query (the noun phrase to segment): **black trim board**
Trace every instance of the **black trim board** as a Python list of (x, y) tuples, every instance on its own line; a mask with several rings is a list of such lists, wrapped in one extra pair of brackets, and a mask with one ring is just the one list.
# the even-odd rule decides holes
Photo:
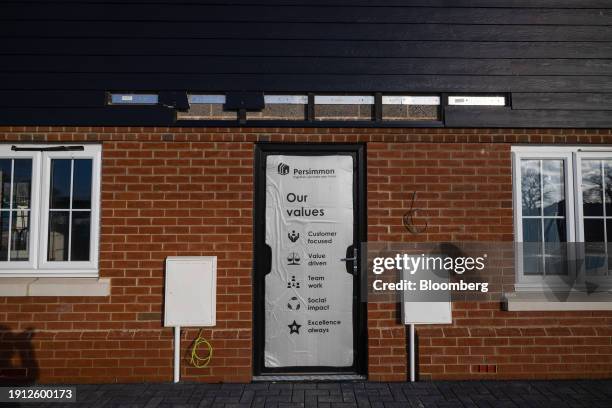
[(526, 128), (608, 128), (612, 127), (612, 111), (548, 110), (513, 110), (508, 108), (480, 107), (472, 107), (468, 108), (455, 106), (448, 106), (445, 113), (446, 127), (486, 127), (509, 128), (517, 127)]
[(242, 124), (237, 121), (221, 120), (215, 121), (175, 120), (176, 114), (173, 110), (161, 107), (130, 107), (122, 106), (103, 108), (71, 108), (67, 110), (43, 108), (0, 108), (0, 125), (26, 126), (32, 124), (41, 126), (137, 126), (192, 127), (237, 127), (242, 126), (256, 128), (285, 127), (307, 127), (318, 128), (345, 127), (368, 128), (439, 128), (443, 127), (456, 128), (612, 128), (612, 110), (560, 110), (556, 109), (538, 110), (514, 110), (509, 108), (448, 106), (443, 109), (444, 123), (439, 121), (309, 121), (247, 121)]

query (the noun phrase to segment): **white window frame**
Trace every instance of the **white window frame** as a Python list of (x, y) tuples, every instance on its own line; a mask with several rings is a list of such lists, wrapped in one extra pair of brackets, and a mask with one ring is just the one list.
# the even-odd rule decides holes
[[(581, 205), (577, 205), (577, 214), (578, 220), (581, 220), (577, 229), (577, 242), (585, 242), (584, 225), (584, 218), (582, 200), (582, 160), (612, 160), (612, 149), (605, 150), (604, 148), (596, 149), (585, 147), (575, 153), (575, 167), (576, 179), (580, 181), (579, 197), (577, 197), (578, 202)], [(601, 286), (612, 287), (612, 276), (609, 271), (608, 277), (589, 276), (588, 278), (589, 282), (596, 283)], [(582, 268), (579, 268), (578, 272), (581, 279), (584, 279), (586, 271)], [(602, 216), (605, 225), (607, 219)], [(585, 257), (585, 254), (580, 254), (582, 259)], [(605, 215), (605, 203), (603, 203), (604, 213)], [(602, 178), (603, 176), (605, 181), (605, 176), (602, 172)], [(612, 265), (608, 265), (609, 269)], [(579, 249), (584, 250), (584, 248)]]
[[(575, 251), (577, 246), (572, 245), (573, 242), (584, 242), (584, 228), (582, 202), (582, 185), (581, 162), (582, 158), (607, 159), (612, 159), (612, 151), (611, 147), (595, 146), (533, 146), (521, 145), (512, 147), (514, 227), (516, 243), (523, 243), (521, 187), (521, 160), (535, 160), (558, 159), (564, 161), (566, 214), (566, 242), (568, 242), (569, 259), (577, 259)], [(515, 268), (517, 272), (515, 288), (520, 291), (540, 291), (545, 288), (552, 290), (556, 288), (567, 290), (567, 284), (563, 284), (563, 276), (525, 276), (523, 269), (523, 255), (522, 246), (518, 244), (515, 254)], [(576, 289), (584, 289), (584, 270), (578, 265), (568, 265), (569, 279), (576, 279)], [(609, 278), (606, 282), (600, 282), (610, 285), (611, 283)], [(593, 281), (594, 277), (589, 277), (589, 281)]]
[[(10, 267), (11, 270), (19, 271), (19, 276), (24, 276), (23, 272), (35, 269), (36, 261), (35, 261), (38, 251), (39, 219), (38, 214), (36, 209), (40, 207), (40, 189), (35, 188), (34, 179), (40, 172), (40, 162), (37, 158), (36, 152), (16, 151), (18, 152), (11, 151), (11, 146), (0, 145), (0, 159), (28, 159), (32, 160), (32, 185), (30, 193), (30, 241), (28, 244), (29, 249), (28, 256), (29, 261), (10, 261), (0, 260), (0, 273), (4, 274), (4, 270), (3, 266)], [(7, 248), (10, 254), (10, 236), (9, 239), (9, 248)], [(11, 175), (13, 181), (14, 174)]]
[[(83, 144), (83, 151), (11, 151), (12, 144), (0, 144), (0, 158), (6, 159), (15, 158), (32, 158), (31, 223), (29, 261), (0, 261), (0, 277), (98, 277), (100, 220), (101, 152), (101, 144)], [(49, 192), (51, 180), (50, 164), (52, 159), (92, 159), (92, 183), (90, 235), (90, 261), (47, 261), (49, 205)], [(34, 147), (43, 149), (47, 147), (53, 147), (59, 145), (19, 145), (19, 147)]]

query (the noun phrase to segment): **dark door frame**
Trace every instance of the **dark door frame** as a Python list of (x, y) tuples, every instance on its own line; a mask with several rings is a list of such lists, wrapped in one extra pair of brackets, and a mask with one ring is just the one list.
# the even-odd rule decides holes
[(354, 347), (355, 353), (353, 366), (344, 368), (330, 367), (298, 367), (266, 368), (264, 364), (265, 320), (265, 275), (270, 271), (271, 252), (265, 241), (266, 159), (268, 155), (283, 154), (295, 154), (303, 156), (311, 156), (346, 154), (354, 157), (353, 186), (354, 213), (353, 244), (360, 248), (359, 244), (367, 240), (366, 196), (366, 179), (365, 144), (311, 143), (258, 143), (255, 147), (254, 181), (255, 185), (254, 202), (254, 258), (253, 281), (253, 370), (255, 375), (276, 374), (300, 374), (335, 373), (367, 375), (367, 303), (362, 301), (359, 274), (354, 278), (353, 293), (353, 303), (354, 307), (353, 320)]

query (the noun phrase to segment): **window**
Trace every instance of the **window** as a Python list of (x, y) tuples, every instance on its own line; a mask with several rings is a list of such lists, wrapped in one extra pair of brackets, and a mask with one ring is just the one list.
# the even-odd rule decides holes
[(224, 110), (224, 105), (226, 102), (226, 96), (219, 94), (189, 94), (188, 99), (190, 106), (189, 110), (186, 112), (177, 112), (177, 120), (238, 120), (238, 116), (237, 111), (228, 111)]
[(62, 276), (97, 276), (100, 185), (100, 164), (101, 150), (99, 145), (78, 146), (79, 150), (64, 149), (60, 147), (35, 145), (14, 147), (10, 145), (0, 145), (1, 206), (0, 211), (0, 275), (21, 277)]
[(374, 96), (362, 95), (315, 95), (314, 102), (314, 114), (315, 120), (372, 120), (374, 116)]
[(265, 106), (263, 110), (258, 112), (247, 112), (247, 120), (299, 120), (303, 121), (307, 119), (308, 96), (304, 95), (264, 95)]
[[(440, 95), (421, 95), (397, 94), (393, 95), (373, 94), (345, 94), (267, 93), (263, 94), (264, 104), (260, 104), (262, 95), (258, 92), (253, 92), (251, 96), (215, 93), (188, 93), (189, 107), (187, 111), (176, 111), (178, 121), (220, 121), (237, 122), (231, 125), (239, 125), (249, 122), (257, 126), (264, 125), (266, 121), (299, 122), (330, 122), (330, 125), (338, 125), (342, 122), (359, 122), (365, 125), (388, 124), (392, 126), (399, 126), (404, 122), (417, 126), (423, 126), (428, 122), (441, 122), (442, 108)], [(497, 104), (505, 104), (506, 96), (493, 96), (469, 98), (468, 104), (488, 104), (492, 100)], [(238, 97), (243, 99), (244, 105), (237, 105)], [(125, 94), (128, 99), (138, 95)], [(116, 99), (123, 95), (117, 94)], [(135, 99), (128, 102), (134, 103)]]
[(439, 120), (439, 114), (440, 96), (411, 96), (389, 95), (382, 95), (382, 120)]
[(612, 238), (612, 152), (598, 147), (585, 148), (573, 147), (538, 147), (514, 146), (513, 150), (516, 241), (520, 242), (517, 252), (518, 272), (517, 289), (541, 288), (543, 284), (552, 289), (568, 289), (575, 285), (587, 285), (591, 283), (608, 286), (612, 283), (612, 252), (608, 246)]

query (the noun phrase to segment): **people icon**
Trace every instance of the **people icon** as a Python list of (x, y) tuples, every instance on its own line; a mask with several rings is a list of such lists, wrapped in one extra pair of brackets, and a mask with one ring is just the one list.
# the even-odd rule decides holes
[(299, 289), (300, 287), (300, 283), (296, 281), (295, 275), (292, 275), (290, 280), (289, 280), (287, 284), (287, 288), (295, 288)]
[(297, 234), (295, 230), (292, 230), (288, 235), (289, 240), (293, 243), (295, 243), (299, 238), (300, 234), (298, 232)]

